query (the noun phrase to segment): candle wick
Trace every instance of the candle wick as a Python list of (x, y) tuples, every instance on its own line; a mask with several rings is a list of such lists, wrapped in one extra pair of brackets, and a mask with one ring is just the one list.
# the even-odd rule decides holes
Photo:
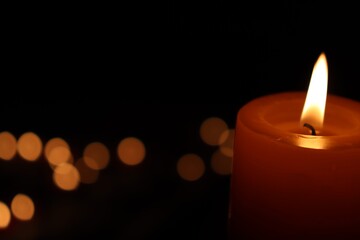
[(311, 135), (315, 135), (314, 136), (316, 135), (316, 131), (314, 127), (311, 125), (307, 123), (303, 123), (305, 124), (303, 126), (310, 129), (311, 131)]

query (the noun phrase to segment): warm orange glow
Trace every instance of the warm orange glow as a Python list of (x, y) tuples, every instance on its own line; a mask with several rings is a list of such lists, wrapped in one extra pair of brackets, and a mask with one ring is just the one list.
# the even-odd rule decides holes
[(11, 218), (11, 213), (8, 207), (5, 203), (1, 202), (0, 203), (0, 229), (2, 229), (7, 228), (10, 222)]
[(205, 171), (205, 166), (204, 162), (198, 155), (190, 153), (185, 155), (180, 158), (177, 164), (177, 171), (181, 178), (188, 181), (195, 181), (202, 177)]
[(56, 166), (62, 163), (67, 162), (69, 163), (72, 162), (72, 153), (71, 153), (69, 144), (63, 139), (61, 138), (52, 138), (45, 144), (44, 153), (45, 157), (52, 167)]
[(300, 147), (314, 149), (326, 149), (328, 146), (327, 142), (322, 139), (319, 139), (319, 137), (307, 135), (301, 135), (303, 136), (299, 136), (296, 140), (298, 146)]
[(89, 184), (95, 183), (97, 181), (99, 174), (99, 172), (100, 171), (89, 168), (85, 163), (83, 158), (80, 158), (80, 159), (76, 161), (75, 166), (78, 170), (80, 175), (80, 180), (82, 183)]
[(212, 156), (211, 161), (211, 167), (214, 172), (220, 175), (227, 175), (231, 174), (232, 166), (232, 157), (230, 157), (224, 154), (223, 153), (221, 150), (217, 150)]
[(322, 128), (324, 119), (326, 101), (327, 93), (328, 71), (327, 62), (325, 54), (321, 53), (314, 67), (311, 78), (306, 98), (301, 117), (301, 122), (300, 120), (301, 125), (307, 123), (313, 126), (317, 130)]
[(54, 167), (66, 162), (70, 163), (72, 158), (72, 155), (69, 148), (62, 146), (57, 146), (59, 147), (54, 147), (50, 152), (48, 158), (49, 163)]
[(233, 157), (233, 149), (235, 133), (234, 129), (230, 129), (225, 131), (221, 134), (221, 139), (226, 139), (221, 142), (223, 142), (220, 146), (220, 150), (224, 155), (229, 157)]
[(90, 168), (96, 170), (100, 170), (105, 168), (108, 166), (110, 159), (110, 154), (109, 149), (102, 143), (98, 142), (94, 142), (87, 145), (84, 151), (83, 156), (85, 164)]
[(42, 148), (43, 148), (42, 142), (38, 135), (32, 132), (27, 132), (20, 136), (17, 143), (17, 148), (18, 152), (22, 158), (28, 161), (36, 161), (40, 156), (42, 152)]
[(212, 117), (207, 119), (201, 124), (200, 131), (200, 136), (201, 138), (206, 144), (214, 146), (221, 144), (223, 139), (221, 139), (221, 135), (224, 131), (228, 129), (228, 127), (225, 121), (217, 117)]
[(145, 147), (142, 141), (137, 138), (133, 137), (129, 137), (124, 139), (118, 144), (117, 151), (117, 153), (120, 160), (124, 163), (128, 165), (135, 165), (139, 164), (144, 160), (146, 152)]
[(66, 163), (62, 163), (56, 167), (53, 173), (53, 179), (55, 183), (60, 189), (65, 190), (69, 190), (67, 191), (73, 190), (77, 188), (80, 182), (80, 175), (78, 171), (72, 164)]
[(35, 210), (35, 207), (33, 202), (31, 198), (28, 196), (24, 194), (17, 194), (13, 199), (11, 203), (11, 210), (13, 214), (17, 219), (25, 221), (30, 220), (33, 218)]
[(10, 160), (15, 156), (16, 152), (16, 139), (12, 133), (5, 131), (0, 133), (0, 158), (4, 160)]

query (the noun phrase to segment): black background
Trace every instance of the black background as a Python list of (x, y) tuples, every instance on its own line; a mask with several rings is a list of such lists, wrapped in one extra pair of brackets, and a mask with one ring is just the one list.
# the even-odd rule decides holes
[[(84, 147), (92, 141), (101, 141), (109, 147), (112, 157), (109, 167), (101, 172), (96, 184), (82, 185), (75, 191), (65, 192), (55, 187), (52, 182), (50, 169), (43, 159), (35, 163), (29, 163), (17, 158), (10, 162), (0, 162), (0, 201), (8, 203), (17, 192), (24, 192), (32, 196), (36, 206), (35, 218), (29, 222), (11, 221), (9, 228), (0, 231), (2, 239), (74, 239), (100, 235), (105, 239), (158, 239), (162, 237), (174, 239), (226, 239), (230, 176), (220, 176), (211, 171), (209, 159), (215, 149), (202, 142), (199, 135), (199, 127), (206, 118), (216, 116), (225, 120), (231, 128), (235, 127), (236, 112), (248, 101), (267, 94), (285, 91), (303, 91), (307, 89), (314, 63), (321, 52), (326, 52), (329, 70), (329, 93), (359, 100), (358, 88), (359, 74), (358, 18), (355, 5), (344, 3), (297, 1), (228, 3), (217, 1), (190, 3), (183, 1), (168, 1), (166, 7), (146, 4), (103, 6), (86, 4), (77, 6), (15, 6), (4, 8), (7, 13), (3, 49), (6, 53), (3, 63), (0, 129), (11, 132), (17, 137), (27, 131), (34, 131), (45, 141), (53, 137), (62, 137), (68, 141), (76, 156), (80, 156)], [(136, 136), (144, 142), (148, 153), (140, 166), (130, 167), (118, 161), (115, 153), (117, 142), (128, 136)], [(176, 162), (182, 155), (191, 152), (199, 154), (206, 162), (206, 172), (198, 182), (186, 182), (176, 174)]]

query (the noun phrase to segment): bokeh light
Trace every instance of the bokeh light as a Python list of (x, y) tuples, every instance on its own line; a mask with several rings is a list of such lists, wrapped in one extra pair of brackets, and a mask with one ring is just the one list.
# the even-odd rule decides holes
[(222, 133), (220, 138), (224, 141), (222, 143), (220, 146), (220, 151), (225, 155), (229, 157), (233, 157), (233, 150), (235, 133), (234, 129), (231, 129), (227, 130)]
[(28, 161), (33, 161), (37, 160), (40, 156), (42, 152), (42, 148), (43, 148), (42, 142), (38, 135), (32, 132), (28, 132), (21, 135), (17, 142), (17, 148), (18, 152), (22, 158)]
[(48, 141), (45, 145), (44, 149), (44, 153), (45, 157), (51, 166), (54, 167), (62, 163), (66, 162), (70, 163), (74, 160), (73, 159), (69, 144), (64, 140), (64, 139), (56, 137), (58, 138), (53, 138)]
[(74, 190), (77, 188), (80, 182), (80, 175), (78, 170), (72, 164), (68, 163), (62, 163), (56, 167), (53, 173), (53, 179), (56, 186), (63, 190), (68, 190), (66, 191)]
[(24, 194), (20, 194), (19, 192), (13, 199), (11, 203), (11, 210), (14, 216), (18, 219), (23, 221), (27, 221), (32, 219), (34, 215), (35, 211), (35, 206), (31, 198)]
[(97, 180), (99, 175), (99, 171), (91, 168), (85, 163), (83, 158), (80, 158), (80, 159), (76, 161), (75, 166), (79, 172), (80, 176), (80, 180), (82, 183), (89, 184), (95, 183)]
[(83, 158), (86, 165), (90, 168), (96, 170), (100, 170), (105, 168), (108, 166), (110, 159), (110, 154), (109, 149), (102, 143), (98, 142), (94, 142), (89, 144), (85, 147), (83, 154)]
[(49, 154), (48, 161), (52, 167), (53, 165), (54, 167), (66, 162), (70, 163), (72, 158), (72, 155), (69, 148), (61, 146), (60, 146), (52, 149)]
[(15, 137), (14, 136), (14, 135), (7, 131), (4, 131), (0, 133), (0, 158), (4, 160), (10, 160), (15, 156), (16, 152), (16, 147), (17, 142)]
[(142, 141), (137, 138), (133, 137), (129, 137), (124, 139), (118, 144), (117, 151), (117, 153), (120, 160), (124, 163), (128, 165), (135, 165), (139, 164), (144, 160), (146, 153), (145, 145), (144, 145)]
[(205, 166), (204, 162), (201, 157), (195, 154), (191, 153), (190, 153), (183, 156), (178, 160), (177, 165), (177, 171), (181, 178), (188, 181), (195, 181), (201, 178), (204, 174), (205, 170)]
[(230, 157), (226, 155), (224, 155), (222, 151), (218, 149), (218, 150), (213, 153), (211, 160), (211, 167), (214, 172), (220, 175), (230, 175), (232, 170), (232, 157)]
[(225, 121), (220, 118), (216, 117), (210, 117), (203, 122), (200, 127), (200, 136), (203, 141), (207, 144), (212, 146), (216, 146), (222, 143), (221, 140), (221, 135), (224, 131), (228, 129), (228, 126)]
[(10, 210), (6, 204), (2, 202), (0, 202), (0, 229), (2, 229), (7, 228), (10, 222), (11, 218), (11, 214)]

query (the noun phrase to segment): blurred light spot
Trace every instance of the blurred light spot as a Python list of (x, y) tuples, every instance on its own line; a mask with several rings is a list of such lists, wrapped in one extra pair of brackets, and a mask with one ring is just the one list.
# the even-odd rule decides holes
[(4, 160), (10, 160), (15, 156), (16, 152), (16, 143), (17, 145), (16, 138), (9, 132), (5, 131), (0, 133), (0, 158)]
[(219, 145), (223, 144), (228, 138), (230, 133), (229, 129), (227, 129), (223, 131), (220, 135), (219, 141)]
[(0, 202), (0, 229), (4, 229), (4, 228), (8, 227), (9, 224), (11, 219), (11, 215), (10, 210), (6, 204), (2, 202)]
[(42, 142), (38, 135), (32, 132), (27, 132), (20, 136), (17, 143), (17, 148), (18, 152), (22, 158), (28, 161), (34, 161), (38, 159), (42, 152), (42, 148), (43, 148)]
[(31, 198), (28, 196), (24, 194), (17, 194), (13, 199), (11, 203), (11, 210), (13, 214), (17, 219), (25, 221), (30, 220), (33, 218), (35, 210), (35, 207), (33, 202)]
[(69, 148), (63, 146), (59, 146), (57, 147), (53, 147), (48, 156), (48, 160), (51, 165), (51, 166), (55, 167), (63, 163), (70, 163), (72, 158), (72, 155)]
[(224, 131), (228, 129), (228, 127), (225, 121), (217, 117), (212, 117), (207, 119), (201, 124), (200, 131), (200, 136), (201, 138), (206, 144), (214, 146), (221, 144), (221, 135)]
[(51, 166), (54, 167), (62, 163), (67, 162), (72, 162), (72, 156), (69, 145), (64, 139), (60, 138), (52, 138), (45, 144), (44, 153), (45, 157)]
[(69, 190), (67, 191), (73, 190), (77, 188), (80, 182), (80, 175), (78, 171), (72, 164), (66, 163), (62, 163), (56, 167), (53, 173), (53, 179), (55, 183), (60, 189), (65, 190)]
[(97, 180), (99, 175), (99, 171), (97, 170), (92, 169), (86, 165), (83, 158), (81, 158), (76, 162), (75, 166), (79, 172), (80, 176), (80, 180), (82, 183), (89, 184), (95, 183)]
[(219, 150), (218, 150), (214, 152), (211, 159), (211, 167), (214, 172), (220, 175), (227, 175), (231, 174), (232, 166), (232, 157), (225, 155)]
[(225, 139), (221, 145), (220, 146), (220, 150), (224, 155), (229, 157), (233, 157), (233, 148), (234, 142), (235, 132), (232, 128), (231, 130), (227, 130), (222, 133), (221, 138)]
[(108, 148), (102, 143), (98, 142), (94, 142), (87, 145), (84, 151), (83, 156), (85, 164), (90, 168), (96, 170), (100, 170), (106, 168), (109, 163), (110, 159), (110, 154)]
[(124, 139), (118, 144), (117, 151), (117, 153), (120, 160), (124, 163), (128, 165), (136, 165), (140, 163), (144, 160), (146, 152), (145, 146), (144, 145), (142, 141), (137, 138), (133, 137), (129, 137)]
[(177, 171), (181, 178), (185, 179), (183, 180), (193, 181), (197, 180), (202, 177), (205, 171), (205, 166), (204, 162), (198, 155), (194, 154), (186, 154), (180, 158), (177, 164)]

